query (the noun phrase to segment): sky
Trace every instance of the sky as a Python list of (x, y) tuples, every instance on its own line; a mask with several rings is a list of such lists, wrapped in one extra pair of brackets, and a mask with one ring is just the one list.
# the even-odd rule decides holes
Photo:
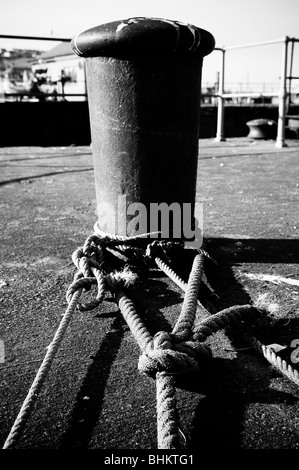
[[(213, 34), (218, 47), (281, 39), (285, 35), (299, 38), (299, 0), (79, 0), (51, 0), (47, 2), (39, 0), (0, 0), (0, 34), (35, 36), (47, 36), (72, 38), (75, 34), (91, 27), (111, 21), (124, 19), (135, 16), (143, 16), (158, 17), (186, 22), (207, 30)], [(281, 45), (262, 46), (227, 52), (226, 77), (227, 82), (278, 82), (281, 69)], [(219, 68), (220, 60), (220, 53), (216, 51), (204, 59), (203, 81), (213, 81)], [(299, 42), (295, 48), (294, 75), (299, 76)], [(19, 42), (8, 43), (0, 38), (0, 47), (12, 46), (21, 47)], [(50, 49), (56, 43), (43, 43), (42, 49)], [(31, 41), (29, 46), (41, 48), (40, 44)]]

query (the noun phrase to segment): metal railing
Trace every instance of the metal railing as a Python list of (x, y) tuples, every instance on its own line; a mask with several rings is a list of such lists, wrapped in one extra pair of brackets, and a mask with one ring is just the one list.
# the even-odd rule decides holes
[(70, 38), (66, 38), (48, 37), (29, 36), (11, 35), (6, 35), (0, 34), (0, 38), (3, 39), (7, 39), (26, 40), (31, 40), (46, 41), (65, 42), (71, 42), (71, 40)]
[[(279, 148), (286, 147), (287, 145), (285, 141), (286, 104), (288, 95), (287, 88), (287, 81), (288, 79), (291, 88), (291, 80), (299, 78), (292, 75), (294, 44), (299, 41), (299, 39), (286, 36), (282, 38), (275, 40), (224, 47), (220, 48), (216, 46), (215, 50), (221, 52), (221, 58), (219, 80), (219, 87), (218, 92), (214, 96), (218, 98), (217, 128), (215, 141), (220, 142), (225, 140), (224, 131), (224, 126), (225, 100), (229, 98), (236, 97), (278, 97), (278, 119), (277, 134), (275, 146)], [(225, 62), (226, 52), (232, 50), (251, 47), (270, 45), (282, 43), (281, 69), (280, 86), (279, 92), (275, 93), (225, 93)], [(292, 48), (290, 64), (290, 75), (287, 74), (288, 64), (288, 47), (291, 42)]]
[[(218, 103), (217, 122), (217, 127), (215, 141), (225, 141), (224, 130), (225, 108), (225, 100), (233, 98), (249, 98), (278, 97), (278, 123), (277, 130), (276, 147), (286, 147), (285, 138), (286, 106), (288, 93), (290, 93), (291, 87), (291, 81), (295, 79), (299, 79), (299, 77), (292, 76), (294, 45), (299, 39), (286, 36), (282, 38), (274, 40), (231, 46), (216, 47), (215, 50), (221, 52), (221, 57), (218, 92), (205, 95), (217, 98)], [(271, 93), (267, 92), (253, 93), (246, 92), (231, 93), (225, 93), (225, 69), (226, 55), (227, 51), (246, 48), (271, 45), (282, 44), (280, 91)], [(0, 35), (0, 39), (34, 40), (43, 41), (70, 42), (70, 38), (47, 37), (6, 35)], [(87, 97), (86, 93), (84, 94), (77, 93), (49, 94), (45, 93), (44, 97), (60, 97), (63, 99), (68, 96), (81, 97)], [(5, 93), (5, 96), (18, 97), (30, 96), (30, 93), (23, 92), (19, 93)], [(291, 42), (292, 45), (290, 63), (290, 71), (288, 76), (287, 70), (288, 68), (288, 47)], [(287, 81), (289, 81), (289, 92), (287, 89)]]

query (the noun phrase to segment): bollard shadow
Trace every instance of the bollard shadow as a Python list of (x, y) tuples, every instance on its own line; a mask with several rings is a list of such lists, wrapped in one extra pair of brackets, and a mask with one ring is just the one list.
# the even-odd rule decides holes
[[(235, 352), (232, 359), (213, 358), (210, 365), (203, 368), (199, 380), (188, 379), (180, 388), (197, 393), (199, 400), (192, 423), (188, 449), (233, 449), (242, 448), (244, 440), (244, 427), (248, 407), (253, 404), (295, 404), (298, 400), (295, 394), (277, 391), (270, 387), (271, 381), (275, 375), (282, 377), (264, 358), (252, 350), (237, 353), (237, 349), (248, 346), (238, 334), (231, 329), (227, 329), (224, 334)], [(272, 239), (268, 240), (252, 239), (205, 239), (204, 249), (216, 260), (217, 265), (210, 260), (205, 259), (205, 280), (200, 289), (199, 299), (211, 314), (235, 305), (252, 304), (252, 299), (235, 276), (233, 270), (234, 265), (238, 263), (299, 263), (299, 240)], [(268, 331), (260, 331), (256, 328), (249, 332), (266, 344), (277, 342), (281, 344), (289, 344), (294, 337), (299, 337), (299, 319), (290, 319), (283, 328), (279, 323)], [(260, 432), (261, 420), (246, 419), (247, 436), (258, 436)], [(177, 268), (185, 279), (192, 263), (192, 254), (185, 267), (179, 261)], [(274, 407), (267, 407), (267, 416), (273, 423), (276, 418), (275, 413), (271, 411)], [(290, 446), (298, 446), (298, 438), (290, 438)], [(290, 350), (284, 350), (277, 354), (283, 357), (290, 354)], [(221, 336), (217, 340), (217, 347), (224, 348), (227, 343), (221, 344)], [(261, 437), (261, 443), (265, 445), (265, 441)]]
[[(209, 302), (213, 298), (213, 311), (210, 313), (215, 313), (221, 309), (238, 304), (252, 304), (252, 299), (242, 284), (241, 280), (236, 279), (233, 269), (235, 265), (248, 263), (283, 264), (294, 264), (299, 263), (299, 239), (239, 239), (235, 240), (229, 239), (212, 239), (207, 241), (205, 248), (208, 252), (217, 262), (217, 266), (211, 262), (205, 263), (205, 271), (208, 281), (209, 288), (206, 293), (206, 297), (203, 296), (203, 302)], [(253, 325), (253, 333), (261, 340), (267, 342), (279, 341), (283, 344), (299, 336), (299, 319), (285, 317), (278, 320), (271, 319), (271, 328), (263, 329), (258, 328)]]
[(105, 336), (89, 367), (78, 392), (74, 406), (69, 421), (68, 427), (62, 437), (59, 448), (64, 449), (73, 448), (88, 449), (89, 443), (91, 439), (93, 431), (101, 414), (106, 385), (110, 372), (111, 368), (119, 350), (124, 333), (124, 328), (125, 323), (119, 312), (115, 312), (116, 316), (111, 326), (111, 330)]
[(236, 239), (226, 238), (210, 238), (204, 240), (204, 245), (209, 254), (213, 257), (220, 263), (229, 263), (229, 264), (241, 262), (250, 263), (299, 263), (299, 239), (244, 239), (240, 238)]
[(182, 295), (171, 288), (162, 280), (159, 280), (166, 277), (163, 273), (155, 272), (154, 277), (150, 277), (145, 281), (142, 290), (134, 289), (129, 294), (150, 333), (153, 337), (158, 331), (164, 331), (171, 332), (173, 324), (178, 314), (176, 310), (173, 315), (167, 315), (167, 319), (162, 309), (177, 306), (179, 310), (182, 302)]
[[(211, 313), (215, 313), (221, 309), (238, 304), (243, 304), (252, 303), (252, 300), (244, 288), (241, 282), (236, 279), (232, 268), (239, 263), (289, 264), (294, 264), (299, 263), (299, 239), (241, 239), (212, 238), (205, 239), (203, 247), (215, 262), (205, 257), (204, 268), (205, 277), (200, 287), (199, 299), (204, 306)], [(187, 282), (188, 278), (196, 251), (192, 250), (185, 250), (185, 253), (173, 261), (173, 269)]]
[[(299, 397), (291, 393), (268, 388), (275, 373), (264, 359), (252, 353), (238, 353), (235, 359), (225, 359), (215, 358), (207, 376), (201, 378), (205, 383), (204, 391), (200, 389), (199, 394), (204, 392), (205, 396), (201, 398), (197, 407), (191, 428), (189, 443), (189, 449), (200, 451), (215, 450), (229, 450), (246, 448), (253, 444), (255, 448), (272, 447), (270, 442), (265, 442), (265, 436), (262, 429), (266, 419), (273, 428), (277, 419), (277, 405), (293, 405), (299, 402)], [(298, 448), (298, 437), (291, 430), (288, 442), (291, 448)], [(265, 405), (274, 405), (265, 409)], [(256, 404), (256, 409), (251, 408)]]

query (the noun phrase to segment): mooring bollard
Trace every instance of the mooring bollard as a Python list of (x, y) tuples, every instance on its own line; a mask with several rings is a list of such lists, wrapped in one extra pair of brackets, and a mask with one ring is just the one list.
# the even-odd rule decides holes
[(270, 119), (266, 119), (262, 118), (261, 119), (257, 119), (249, 121), (245, 124), (248, 126), (249, 130), (247, 137), (255, 139), (274, 139), (276, 135), (277, 131), (277, 126), (276, 122)]
[[(198, 151), (202, 61), (204, 56), (212, 52), (215, 44), (214, 38), (209, 32), (191, 25), (171, 20), (148, 18), (132, 18), (100, 25), (79, 34), (72, 41), (72, 49), (78, 55), (86, 58), (86, 74), (95, 176), (97, 207), (99, 224), (106, 222), (106, 230), (119, 235), (131, 235), (145, 233), (161, 227), (148, 216), (152, 207), (161, 204), (189, 204), (194, 208), (196, 186)], [(136, 230), (136, 210), (140, 212), (141, 205), (148, 211), (144, 225)]]

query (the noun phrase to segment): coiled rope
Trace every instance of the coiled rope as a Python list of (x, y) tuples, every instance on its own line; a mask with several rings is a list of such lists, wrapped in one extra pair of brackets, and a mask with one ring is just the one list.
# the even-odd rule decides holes
[[(171, 332), (160, 331), (152, 337), (136, 309), (133, 302), (127, 295), (125, 288), (135, 283), (136, 275), (126, 267), (120, 271), (112, 271), (106, 260), (106, 249), (119, 247), (125, 248), (143, 240), (151, 234), (134, 237), (128, 237), (106, 234), (96, 224), (94, 228), (95, 233), (86, 239), (84, 246), (77, 249), (72, 256), (73, 261), (78, 270), (72, 283), (67, 290), (66, 297), (69, 304), (23, 404), (2, 449), (14, 448), (17, 444), (51, 366), (83, 290), (89, 290), (92, 285), (97, 285), (97, 295), (91, 302), (80, 304), (80, 310), (90, 310), (96, 308), (103, 300), (108, 291), (112, 294), (141, 351), (138, 366), (139, 371), (155, 379), (156, 383), (157, 411), (157, 437), (159, 449), (179, 449), (181, 432), (176, 405), (175, 375), (199, 370), (201, 364), (211, 358), (210, 350), (202, 344), (212, 334), (223, 328), (231, 326), (239, 326), (245, 321), (255, 321), (267, 312), (250, 305), (236, 306), (223, 310), (195, 324), (197, 305), (205, 310), (198, 299), (200, 284), (202, 279), (204, 257), (209, 255), (200, 249), (194, 258), (188, 282), (184, 282), (160, 257), (157, 242), (147, 245), (146, 255), (154, 259), (158, 267), (172, 279), (185, 293), (180, 314)], [(249, 337), (252, 347), (264, 355), (267, 360), (292, 381), (299, 385), (298, 372), (284, 361), (272, 350), (253, 337)]]

